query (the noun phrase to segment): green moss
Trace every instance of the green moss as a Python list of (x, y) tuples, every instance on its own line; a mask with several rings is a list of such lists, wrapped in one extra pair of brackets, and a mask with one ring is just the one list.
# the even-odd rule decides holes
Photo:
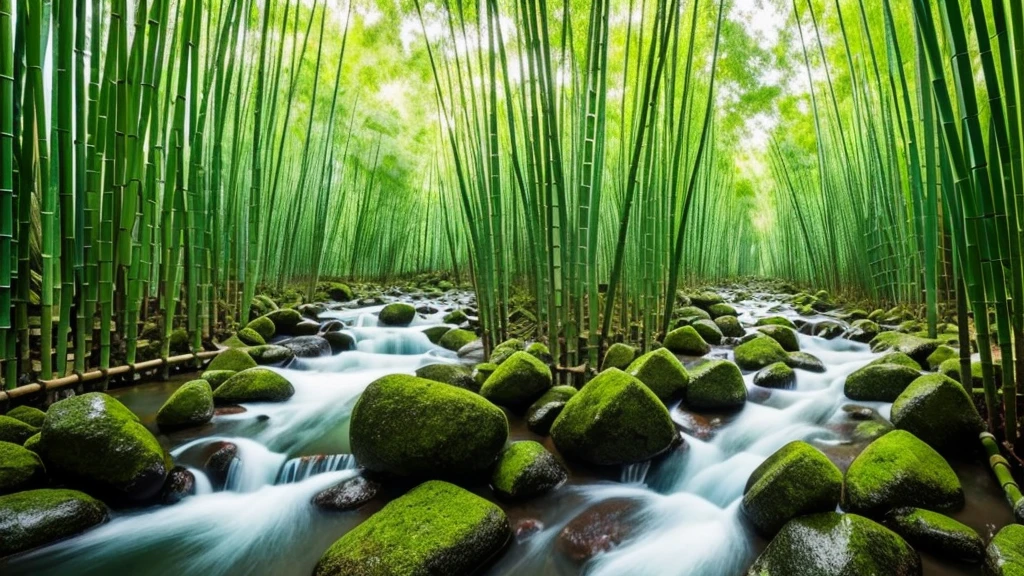
[(785, 362), (788, 357), (786, 350), (773, 338), (764, 335), (760, 335), (734, 348), (734, 355), (737, 366), (745, 370), (757, 370), (776, 362)]
[(257, 366), (256, 362), (247, 351), (236, 349), (227, 349), (219, 354), (207, 365), (207, 371), (216, 370), (229, 370), (239, 372)]
[(158, 492), (171, 465), (170, 460), (157, 440), (139, 421), (134, 414), (114, 398), (102, 393), (88, 393), (62, 400), (50, 406), (42, 429), (39, 450), (51, 473), (68, 481), (117, 500), (139, 501), (153, 496)]
[(527, 347), (526, 352), (544, 363), (549, 364), (553, 362), (553, 358), (549, 349), (545, 344), (538, 342), (534, 342)]
[(685, 306), (674, 310), (674, 317), (685, 319), (691, 322), (700, 319), (704, 319), (711, 320), (711, 315), (705, 310), (695, 306)]
[(451, 327), (442, 325), (432, 326), (423, 330), (424, 333), (433, 344), (438, 344), (443, 336), (452, 329)]
[(200, 378), (208, 383), (212, 389), (216, 389), (231, 377), (238, 373), (231, 370), (207, 370), (201, 374)]
[(474, 367), (473, 376), (478, 388), (483, 385), (492, 373), (496, 370), (498, 366), (489, 362), (487, 363), (482, 363), (478, 364)]
[(1024, 525), (1011, 523), (1000, 529), (992, 539), (986, 549), (985, 558), (986, 573), (992, 576), (1019, 576), (1024, 575)]
[(667, 410), (655, 394), (639, 380), (615, 368), (600, 373), (569, 400), (551, 428), (552, 437), (559, 451), (566, 457), (597, 465), (619, 465), (647, 460), (667, 450), (679, 437)]
[(45, 480), (45, 468), (39, 456), (34, 452), (17, 444), (0, 441), (0, 495), (25, 490), (42, 484)]
[(29, 450), (38, 454), (39, 450), (38, 446), (41, 439), (41, 433), (37, 433), (24, 441), (23, 447)]
[(302, 315), (296, 310), (288, 308), (289, 309), (280, 309), (266, 314), (266, 318), (270, 319), (275, 326), (275, 334), (291, 334), (292, 330), (303, 320)]
[(844, 386), (844, 394), (852, 400), (893, 402), (905, 390), (908, 385), (921, 375), (918, 370), (897, 364), (869, 364), (855, 371), (847, 376)]
[(711, 360), (692, 369), (690, 373), (691, 378), (686, 390), (685, 399), (687, 406), (695, 410), (734, 410), (744, 406), (747, 396), (747, 391), (740, 371), (736, 365), (725, 360)]
[(758, 331), (770, 337), (780, 344), (785, 351), (790, 352), (800, 351), (797, 334), (794, 329), (778, 325), (766, 325), (758, 328)]
[(539, 443), (532, 441), (513, 442), (500, 455), (491, 478), (491, 486), (499, 496), (508, 499), (519, 499), (531, 497), (556, 487), (566, 480), (568, 474), (558, 461)]
[(976, 563), (982, 560), (986, 549), (981, 538), (975, 530), (945, 515), (919, 508), (902, 508), (890, 512), (885, 518), (885, 525), (901, 536), (917, 549), (928, 552), (941, 558)]
[(515, 353), (521, 351), (525, 351), (525, 345), (520, 339), (512, 338), (501, 343), (494, 348), (488, 361), (496, 365), (501, 364)]
[(792, 329), (796, 328), (795, 324), (787, 318), (782, 316), (771, 316), (767, 317), (761, 318), (755, 322), (755, 326), (761, 327), (764, 326), (783, 326)]
[(461, 329), (454, 329), (446, 332), (440, 339), (438, 344), (442, 347), (455, 352), (473, 341), (477, 340), (477, 335), (473, 332)]
[(923, 368), (918, 362), (906, 354), (901, 352), (891, 352), (883, 355), (882, 356), (871, 361), (868, 365), (894, 364), (904, 366), (919, 371)]
[(552, 375), (549, 367), (527, 352), (515, 352), (489, 376), (480, 389), (480, 393), (483, 397), (496, 404), (514, 409), (526, 408), (552, 386)]
[(959, 357), (957, 350), (949, 346), (943, 345), (939, 345), (933, 353), (928, 356), (927, 361), (927, 365), (930, 370), (938, 370), (940, 365), (944, 362), (950, 359), (958, 359)]
[(773, 454), (753, 472), (744, 491), (742, 510), (759, 532), (766, 537), (772, 537), (791, 519), (813, 513), (834, 511), (840, 500), (842, 490), (843, 476), (839, 469), (821, 452), (803, 441), (795, 441), (788, 444)]
[(184, 384), (176, 390), (160, 408), (156, 417), (157, 424), (161, 430), (169, 431), (202, 425), (210, 421), (214, 414), (213, 390), (210, 383), (205, 380), (194, 380)]
[(414, 320), (416, 313), (415, 308), (410, 304), (399, 302), (394, 302), (383, 307), (378, 316), (380, 324), (386, 326), (407, 326)]
[(891, 411), (891, 421), (896, 428), (908, 431), (940, 452), (946, 454), (955, 454), (969, 452), (977, 445), (979, 433), (985, 430), (985, 424), (979, 415), (972, 399), (959, 383), (941, 374), (931, 374), (915, 379), (894, 402)]
[(744, 329), (737, 318), (733, 316), (721, 316), (713, 320), (719, 329), (723, 336), (735, 338), (743, 337), (746, 333)]
[(109, 515), (105, 504), (84, 493), (72, 490), (39, 489), (0, 496), (0, 531), (4, 536), (0, 541), (0, 557), (22, 552), (75, 535), (106, 521)]
[(275, 335), (276, 327), (273, 320), (265, 316), (262, 316), (248, 323), (245, 328), (250, 329), (258, 333), (262, 337), (264, 341), (268, 340)]
[(693, 327), (689, 326), (684, 326), (673, 330), (666, 335), (663, 343), (664, 347), (674, 353), (691, 356), (702, 356), (710, 352), (711, 348), (707, 343)]
[(884, 421), (870, 420), (859, 423), (854, 430), (853, 435), (853, 440), (860, 442), (869, 442), (884, 435), (894, 429), (889, 423)]
[(768, 388), (792, 388), (796, 382), (796, 375), (793, 369), (783, 362), (776, 362), (762, 369), (755, 374), (753, 382), (756, 385)]
[(314, 570), (314, 576), (416, 576), (476, 573), (506, 545), (512, 535), (508, 520), (503, 511), (494, 504), (459, 487), (444, 482), (432, 481), (422, 484), (389, 504), (338, 540), (326, 551)]
[(614, 343), (607, 350), (601, 365), (601, 370), (603, 371), (609, 368), (617, 368), (624, 371), (636, 357), (637, 349), (631, 346), (623, 343)]
[(169, 347), (171, 355), (187, 354), (191, 352), (191, 340), (187, 331), (182, 328), (171, 331), (169, 342)]
[(37, 408), (25, 405), (21, 405), (14, 408), (7, 412), (7, 416), (23, 422), (29, 425), (37, 428), (41, 427), (45, 419), (45, 412)]
[(736, 309), (732, 306), (723, 302), (710, 305), (707, 309), (713, 320), (720, 317), (729, 316), (734, 317), (738, 315)]
[(469, 320), (467, 315), (462, 309), (458, 309), (446, 314), (443, 318), (443, 322), (447, 324), (461, 325)]
[(706, 342), (713, 345), (721, 344), (723, 335), (717, 324), (713, 321), (709, 320), (701, 319), (691, 323), (691, 325)]
[(894, 430), (871, 443), (853, 462), (847, 470), (843, 508), (848, 511), (874, 516), (879, 516), (895, 508), (911, 506), (943, 511), (960, 509), (964, 503), (964, 494), (956, 474), (939, 453), (909, 432), (901, 430)]
[(563, 409), (568, 400), (578, 392), (574, 387), (566, 385), (552, 387), (546, 392), (527, 409), (526, 415), (527, 425), (530, 430), (538, 435), (545, 436), (549, 434), (551, 426)]
[(508, 438), (508, 424), (505, 415), (500, 409), (476, 394), (453, 386), (406, 375), (390, 375), (376, 380), (366, 388), (353, 410), (351, 418), (350, 441), (356, 460), (367, 469), (402, 477), (436, 477), (459, 478), (489, 469)]
[(784, 362), (792, 368), (805, 370), (810, 372), (819, 373), (827, 372), (827, 368), (821, 360), (814, 355), (804, 352), (790, 352)]
[(877, 352), (892, 350), (905, 353), (920, 364), (926, 363), (928, 356), (934, 352), (941, 343), (937, 340), (929, 339), (894, 331), (881, 332), (870, 342), (872, 351)]
[(448, 384), (469, 390), (475, 392), (479, 391), (479, 386), (474, 379), (470, 370), (465, 366), (458, 364), (431, 364), (417, 368), (415, 375), (420, 378)]
[(707, 309), (716, 304), (724, 303), (724, 298), (720, 295), (711, 291), (702, 291), (696, 293), (690, 294), (689, 298), (692, 304), (703, 309)]
[(264, 338), (257, 332), (249, 328), (242, 328), (236, 335), (239, 340), (250, 346), (266, 345)]
[(859, 319), (852, 322), (850, 330), (844, 336), (851, 340), (862, 343), (868, 343), (873, 339), (881, 332), (881, 328), (873, 321), (865, 319)]
[[(284, 346), (273, 344), (265, 344), (267, 345), (248, 347), (246, 351), (252, 360), (258, 365), (272, 365), (286, 362), (294, 357), (292, 350)], [(252, 367), (246, 363), (246, 368)]]
[(347, 302), (353, 300), (355, 297), (353, 290), (346, 284), (334, 282), (336, 283), (328, 283), (324, 288), (329, 298), (334, 301), (341, 302)]
[(219, 405), (255, 402), (282, 402), (294, 395), (294, 387), (287, 379), (270, 369), (259, 367), (255, 367), (238, 372), (213, 391), (214, 402)]
[(239, 339), (237, 335), (233, 335), (225, 340), (219, 343), (220, 346), (224, 348), (230, 349), (247, 348), (248, 344)]
[(881, 309), (875, 309), (868, 315), (867, 319), (876, 322), (880, 321), (886, 314), (886, 311)]
[(0, 415), (0, 441), (10, 442), (16, 444), (21, 445), (30, 437), (39, 432), (39, 428), (30, 425), (20, 420), (7, 416)]
[(641, 381), (665, 403), (680, 398), (684, 394), (690, 378), (685, 368), (674, 355), (667, 348), (661, 348), (642, 355), (631, 363), (625, 371)]
[[(952, 379), (957, 382), (962, 383), (959, 356), (945, 360), (939, 366), (939, 373)], [(971, 386), (974, 388), (979, 388), (983, 386), (983, 378), (981, 361), (973, 361), (971, 364)], [(1001, 386), (1001, 366), (997, 363), (992, 364), (994, 380), (997, 387)]]
[(921, 564), (919, 556), (901, 537), (883, 526), (856, 514), (840, 514), (833, 511), (796, 518), (787, 523), (755, 562), (748, 572), (749, 576), (921, 576)]

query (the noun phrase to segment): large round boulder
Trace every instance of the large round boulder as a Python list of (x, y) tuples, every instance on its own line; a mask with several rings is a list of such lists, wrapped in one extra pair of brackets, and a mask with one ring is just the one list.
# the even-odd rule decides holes
[(742, 370), (758, 370), (776, 362), (784, 362), (789, 358), (785, 349), (774, 339), (766, 335), (758, 335), (734, 348), (734, 355), (736, 363)]
[(885, 518), (885, 525), (901, 536), (915, 548), (949, 560), (977, 563), (984, 559), (985, 547), (981, 538), (975, 530), (945, 515), (919, 508), (901, 508), (889, 512)]
[(759, 332), (770, 337), (780, 344), (785, 351), (790, 352), (794, 352), (800, 350), (798, 339), (797, 332), (794, 330), (785, 326), (777, 325), (767, 325), (756, 328)]
[(690, 324), (707, 343), (713, 345), (718, 345), (722, 343), (723, 335), (722, 331), (713, 320), (699, 319)]
[(272, 319), (265, 316), (261, 316), (248, 323), (245, 328), (252, 330), (261, 336), (264, 341), (271, 339), (275, 335), (276, 327)]
[(806, 442), (794, 441), (781, 448), (756, 468), (748, 480), (742, 502), (742, 509), (759, 533), (767, 537), (774, 536), (787, 522), (796, 517), (814, 513), (834, 511), (841, 498), (843, 477), (839, 469), (821, 452)]
[(928, 356), (942, 343), (938, 340), (926, 338), (894, 331), (879, 332), (870, 342), (872, 351), (877, 352), (891, 350), (904, 353), (912, 358), (919, 364), (923, 365), (927, 363)]
[(498, 405), (517, 410), (526, 408), (552, 386), (553, 378), (549, 367), (528, 352), (518, 351), (500, 364), (486, 380), (480, 389), (480, 394), (488, 400)]
[(46, 473), (43, 463), (36, 453), (22, 446), (8, 442), (0, 441), (0, 494), (16, 492), (41, 485), (46, 480)]
[(491, 477), (491, 485), (496, 493), (504, 499), (522, 499), (534, 496), (556, 487), (566, 480), (567, 472), (553, 455), (540, 444), (534, 441), (522, 441), (512, 443), (500, 455)]
[(724, 337), (740, 338), (745, 335), (746, 331), (735, 316), (721, 316), (714, 319), (714, 322)]
[(219, 405), (255, 402), (283, 402), (292, 396), (295, 391), (293, 386), (287, 379), (276, 372), (267, 368), (257, 367), (239, 372), (228, 379), (212, 393), (215, 404)]
[(664, 402), (669, 402), (682, 396), (690, 379), (685, 368), (675, 355), (665, 348), (660, 348), (642, 355), (632, 362), (625, 371), (642, 382)]
[(151, 498), (158, 493), (171, 466), (170, 459), (157, 440), (140, 422), (136, 415), (111, 396), (101, 393), (88, 393), (62, 400), (50, 406), (41, 433), (38, 449), (51, 474), (98, 495), (117, 501), (137, 502)]
[(900, 364), (869, 364), (849, 374), (846, 379), (844, 386), (844, 394), (851, 399), (861, 401), (872, 401), (893, 402), (905, 390), (908, 385), (920, 376), (920, 371)]
[(450, 351), (457, 352), (464, 347), (477, 339), (477, 335), (473, 332), (469, 330), (459, 329), (452, 329), (447, 331), (439, 338), (438, 345)]
[(712, 350), (708, 344), (692, 326), (683, 326), (673, 330), (666, 335), (663, 343), (665, 348), (674, 353), (690, 356), (703, 356)]
[(251, 368), (256, 367), (257, 363), (247, 351), (233, 348), (229, 348), (218, 354), (209, 364), (206, 369), (208, 371), (217, 371), (226, 370), (238, 372)]
[(472, 371), (467, 367), (461, 364), (445, 364), (430, 364), (419, 368), (415, 371), (415, 375), (420, 378), (448, 384), (469, 390), (475, 392), (479, 391), (480, 386), (475, 380), (472, 375)]
[(979, 434), (985, 430), (985, 425), (969, 395), (959, 383), (941, 374), (929, 374), (916, 379), (896, 398), (891, 411), (891, 421), (896, 428), (908, 431), (943, 454), (959, 454), (970, 451), (977, 446)]
[(760, 370), (754, 375), (753, 382), (755, 385), (768, 388), (780, 388), (787, 389), (795, 387), (796, 381), (796, 373), (792, 368), (783, 362), (776, 362)]
[(569, 400), (551, 428), (551, 435), (558, 450), (566, 457), (597, 465), (619, 465), (647, 460), (665, 451), (677, 441), (678, 434), (667, 410), (657, 396), (638, 379), (618, 369), (609, 369), (599, 374)]
[(322, 556), (313, 572), (314, 576), (385, 575), (435, 575), (476, 573), (506, 545), (512, 535), (510, 524), (504, 512), (496, 505), (462, 488), (440, 481), (430, 481), (418, 486), (389, 504), (336, 541)]
[(399, 302), (395, 302), (384, 306), (378, 315), (379, 323), (385, 326), (408, 326), (415, 318), (416, 312), (414, 307), (409, 304)]
[(0, 558), (42, 546), (80, 533), (106, 521), (108, 517), (107, 507), (101, 502), (82, 492), (62, 489), (38, 489), (0, 496), (0, 542)]
[(28, 424), (22, 421), (6, 415), (0, 415), (0, 441), (3, 441), (21, 445), (30, 437), (39, 432), (39, 428)]
[(265, 316), (275, 324), (275, 335), (285, 335), (292, 334), (294, 329), (303, 319), (301, 313), (294, 309), (286, 308), (272, 311)]
[(352, 411), (350, 427), (350, 444), (357, 461), (368, 470), (400, 477), (437, 478), (458, 478), (483, 472), (491, 466), (504, 446), (508, 436), (508, 422), (502, 410), (476, 394), (450, 385), (406, 375), (388, 375), (369, 384)]
[(38, 408), (25, 405), (21, 405), (14, 408), (7, 412), (6, 416), (19, 420), (33, 427), (40, 428), (44, 422), (46, 413)]
[(317, 358), (325, 356), (330, 356), (332, 353), (332, 348), (329, 342), (325, 338), (315, 335), (307, 335), (294, 337), (283, 342), (280, 345), (290, 350), (295, 357), (300, 358)]
[(159, 428), (164, 431), (170, 431), (202, 425), (210, 421), (214, 414), (213, 391), (210, 384), (205, 380), (200, 379), (188, 382), (177, 389), (160, 408), (156, 417)]
[(609, 368), (617, 368), (624, 371), (636, 357), (637, 351), (635, 347), (622, 343), (614, 343), (607, 350), (601, 364), (601, 371), (605, 370)]
[(690, 381), (686, 387), (685, 402), (689, 408), (700, 411), (727, 411), (742, 408), (746, 401), (747, 391), (742, 375), (736, 365), (726, 360), (711, 360), (692, 369), (690, 373)]

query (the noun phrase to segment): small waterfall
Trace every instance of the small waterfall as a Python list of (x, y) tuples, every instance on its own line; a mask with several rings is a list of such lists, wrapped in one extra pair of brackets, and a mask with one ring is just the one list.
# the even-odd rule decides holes
[(286, 462), (278, 475), (276, 484), (288, 484), (302, 481), (319, 474), (344, 470), (354, 469), (356, 465), (354, 456), (348, 454), (337, 454), (333, 455), (310, 456), (292, 459)]
[(437, 348), (422, 331), (403, 329), (405, 330), (385, 329), (380, 331), (371, 338), (359, 338), (359, 333), (365, 330), (355, 330), (357, 350), (370, 353), (392, 355), (416, 355), (423, 354)]
[(635, 463), (624, 466), (621, 473), (620, 481), (625, 484), (644, 484), (652, 463), (648, 460), (643, 462)]
[(188, 471), (192, 473), (194, 477), (194, 496), (212, 494), (213, 492), (212, 485), (207, 475), (200, 469), (192, 467), (186, 467)]

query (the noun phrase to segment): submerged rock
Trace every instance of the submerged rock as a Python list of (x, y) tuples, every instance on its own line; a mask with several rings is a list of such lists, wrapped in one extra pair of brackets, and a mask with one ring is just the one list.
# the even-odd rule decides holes
[(164, 431), (170, 431), (202, 425), (210, 421), (214, 414), (213, 392), (210, 384), (205, 380), (193, 380), (179, 387), (160, 408), (157, 414), (156, 419), (159, 428)]
[(812, 354), (804, 352), (790, 352), (784, 362), (793, 369), (800, 369), (815, 373), (826, 373), (827, 368), (821, 360)]
[(479, 391), (479, 386), (473, 378), (470, 370), (466, 367), (460, 364), (431, 364), (417, 368), (415, 375), (420, 378), (448, 384), (469, 390), (475, 392)]
[(232, 463), (237, 457), (238, 451), (238, 447), (235, 443), (221, 441), (212, 445), (213, 452), (208, 457), (204, 464), (204, 470), (211, 483), (215, 489), (223, 489), (226, 483)]
[(1018, 524), (1008, 524), (998, 531), (985, 550), (985, 564), (986, 573), (991, 576), (1018, 576), (1024, 573), (1024, 525)]
[(870, 342), (872, 351), (877, 352), (892, 350), (905, 353), (920, 364), (926, 363), (929, 355), (940, 345), (939, 341), (893, 331), (881, 332)]
[(288, 380), (276, 372), (267, 368), (257, 367), (239, 372), (227, 380), (212, 393), (215, 403), (219, 405), (255, 402), (282, 402), (294, 395), (295, 389)]
[(642, 355), (632, 362), (625, 371), (638, 379), (652, 391), (658, 398), (667, 403), (682, 396), (690, 379), (689, 375), (680, 361), (669, 351), (665, 348), (660, 348)]
[(327, 341), (330, 347), (331, 354), (335, 354), (356, 349), (356, 342), (352, 335), (346, 332), (337, 331), (323, 332), (320, 336)]
[(125, 406), (112, 397), (102, 393), (88, 393), (62, 400), (50, 406), (45, 420), (39, 445), (40, 453), (50, 472), (76, 486), (82, 486), (90, 491), (118, 501), (139, 502), (155, 496), (160, 489), (171, 466), (170, 460), (157, 440)]
[(689, 326), (684, 326), (673, 330), (666, 335), (663, 343), (665, 348), (674, 353), (691, 356), (702, 356), (710, 352), (711, 348), (707, 343), (693, 327)]
[(606, 352), (601, 365), (601, 371), (611, 368), (617, 368), (624, 371), (636, 357), (637, 349), (624, 343), (615, 343), (610, 346)]
[(785, 362), (788, 357), (786, 350), (774, 339), (765, 335), (759, 335), (734, 348), (735, 363), (744, 370), (757, 370), (776, 362)]
[(747, 391), (740, 371), (736, 365), (726, 360), (712, 360), (695, 367), (690, 373), (690, 381), (686, 389), (685, 401), (687, 406), (695, 410), (734, 410), (744, 406), (747, 396)]
[(534, 433), (546, 437), (550, 432), (551, 426), (563, 409), (566, 403), (577, 391), (574, 387), (565, 385), (553, 387), (546, 392), (528, 408), (526, 414), (527, 426)]
[(918, 576), (923, 572), (919, 556), (900, 536), (881, 525), (856, 514), (840, 514), (833, 511), (796, 518), (787, 523), (758, 558), (748, 572), (748, 576)]
[(210, 362), (206, 368), (207, 371), (213, 371), (228, 370), (238, 372), (257, 366), (257, 363), (247, 351), (239, 349), (232, 348), (224, 350), (220, 353)]
[(527, 352), (521, 351), (513, 354), (489, 376), (480, 389), (480, 394), (493, 403), (516, 410), (526, 408), (552, 386), (552, 375), (549, 367)]
[(360, 464), (370, 470), (395, 476), (428, 478), (437, 477), (457, 478), (482, 472), (490, 467), (503, 447), (508, 436), (508, 424), (504, 413), (497, 407), (474, 393), (456, 387), (411, 376), (397, 374), (383, 377), (369, 384), (351, 412), (350, 441), (353, 453)]
[(500, 455), (491, 478), (491, 485), (497, 494), (503, 498), (512, 499), (528, 498), (555, 488), (567, 479), (567, 473), (558, 460), (539, 443), (532, 441), (513, 442)]
[(8, 442), (21, 445), (29, 438), (39, 432), (39, 428), (30, 425), (20, 420), (7, 416), (0, 415), (0, 441)]
[(465, 346), (477, 340), (477, 335), (472, 331), (460, 329), (453, 329), (445, 332), (438, 341), (438, 345), (450, 351), (457, 352)]
[(773, 339), (780, 344), (783, 349), (787, 352), (794, 352), (800, 349), (796, 331), (788, 327), (777, 325), (767, 325), (758, 328), (758, 331)]
[(378, 483), (367, 479), (362, 476), (354, 476), (320, 492), (314, 496), (312, 503), (322, 510), (333, 512), (343, 512), (357, 509), (374, 498), (382, 486)]
[(24, 490), (42, 485), (46, 479), (46, 472), (42, 461), (36, 453), (20, 445), (0, 440), (0, 495)]
[(459, 487), (441, 481), (430, 481), (420, 485), (391, 503), (336, 541), (322, 556), (314, 571), (314, 576), (368, 575), (435, 575), (475, 573), (504, 547), (512, 536), (510, 524), (504, 512), (494, 504)]
[(985, 430), (985, 425), (976, 408), (972, 399), (959, 383), (940, 374), (929, 374), (915, 379), (892, 404), (891, 421), (897, 429), (906, 430), (943, 454), (961, 454), (971, 452), (978, 444), (978, 435)]
[(792, 388), (796, 382), (796, 375), (793, 369), (783, 362), (777, 362), (758, 371), (754, 376), (753, 383), (756, 385), (768, 388)]
[(621, 498), (611, 498), (595, 504), (568, 522), (558, 535), (556, 547), (560, 554), (576, 564), (581, 565), (600, 553), (608, 552), (632, 536), (636, 526), (634, 519), (640, 508), (636, 502)]
[(281, 343), (280, 345), (290, 350), (295, 357), (300, 358), (315, 358), (332, 355), (332, 348), (329, 342), (322, 337), (314, 335), (306, 335), (292, 338)]
[(791, 519), (813, 513), (834, 511), (840, 500), (843, 482), (843, 476), (839, 469), (821, 452), (806, 442), (796, 441), (788, 444), (773, 454), (754, 471), (748, 480), (742, 502), (742, 509), (759, 533), (767, 537), (773, 536)]
[(399, 302), (394, 302), (383, 307), (378, 316), (380, 324), (386, 326), (407, 326), (415, 319), (416, 313), (415, 308), (411, 305)]
[(844, 386), (844, 393), (850, 399), (862, 401), (874, 401), (893, 402), (905, 390), (908, 385), (921, 375), (918, 370), (897, 364), (869, 364), (853, 372), (847, 376)]
[(101, 502), (82, 492), (60, 489), (38, 489), (0, 496), (0, 537), (0, 557), (22, 552), (72, 536), (105, 522), (108, 517), (107, 507)]
[(550, 430), (556, 447), (564, 456), (597, 465), (620, 465), (647, 460), (665, 451), (678, 440), (678, 434), (667, 410), (657, 396), (639, 380), (618, 369), (610, 369), (601, 373), (570, 398)]
[(942, 558), (958, 561), (977, 563), (983, 559), (985, 552), (985, 546), (981, 538), (975, 530), (945, 515), (919, 508), (902, 508), (891, 511), (885, 518), (885, 525), (901, 536), (917, 549), (922, 550)]

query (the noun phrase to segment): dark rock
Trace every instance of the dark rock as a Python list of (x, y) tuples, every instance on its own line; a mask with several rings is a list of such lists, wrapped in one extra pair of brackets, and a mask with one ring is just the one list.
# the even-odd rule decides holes
[(160, 500), (164, 505), (172, 505), (191, 495), (195, 494), (195, 477), (193, 473), (184, 467), (179, 466), (175, 466), (171, 471), (168, 476), (161, 491)]
[(335, 485), (320, 492), (314, 496), (312, 503), (322, 510), (334, 512), (343, 512), (357, 509), (374, 498), (381, 488), (380, 484), (359, 475), (342, 481)]

